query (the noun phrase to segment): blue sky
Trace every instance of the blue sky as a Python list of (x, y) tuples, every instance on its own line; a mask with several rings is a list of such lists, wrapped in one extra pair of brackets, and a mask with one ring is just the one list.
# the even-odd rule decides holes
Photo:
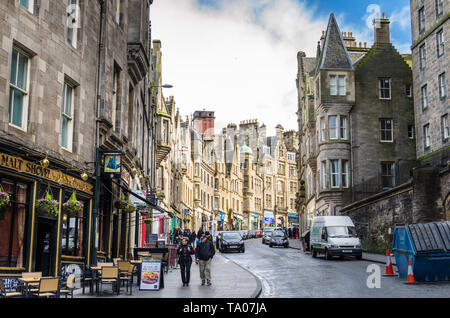
[(173, 89), (164, 91), (165, 97), (173, 95), (182, 115), (186, 116), (203, 109), (216, 111), (216, 128), (220, 129), (230, 123), (238, 124), (241, 120), (254, 119), (267, 125), (269, 132), (279, 123), (287, 129), (297, 129), (297, 94), (295, 84), (297, 72), (297, 52), (302, 51), (314, 58), (322, 30), (326, 29), (330, 13), (335, 13), (341, 32), (353, 32), (357, 42), (367, 42), (369, 48), (373, 43), (373, 27), (371, 23), (377, 12), (385, 13), (391, 21), (391, 41), (400, 53), (410, 53), (411, 35), (409, 0), (203, 0), (158, 0), (153, 3), (151, 13), (153, 38), (162, 40), (163, 60), (163, 81), (174, 85)]

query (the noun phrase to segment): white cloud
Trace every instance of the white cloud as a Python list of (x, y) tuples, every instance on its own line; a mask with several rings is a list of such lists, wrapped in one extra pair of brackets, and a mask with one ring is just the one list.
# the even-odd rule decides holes
[(231, 122), (238, 124), (241, 120), (256, 119), (268, 126), (268, 133), (273, 134), (275, 125), (281, 124), (287, 129), (297, 129), (297, 99), (295, 81), (297, 70), (297, 52), (301, 50), (306, 52), (308, 56), (315, 56), (317, 43), (322, 31), (326, 28), (327, 20), (315, 21), (311, 19), (312, 12), (301, 3), (291, 0), (219, 0), (218, 5), (214, 7), (198, 6), (195, 0), (154, 1), (151, 9), (152, 29), (152, 38), (162, 40), (163, 62), (163, 82), (173, 84), (174, 89), (164, 90), (165, 96), (174, 95), (182, 116), (204, 109), (216, 111), (216, 130), (221, 129)]

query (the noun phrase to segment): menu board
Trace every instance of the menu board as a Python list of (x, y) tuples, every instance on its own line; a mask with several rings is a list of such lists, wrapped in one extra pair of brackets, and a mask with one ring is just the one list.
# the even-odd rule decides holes
[(20, 288), (21, 284), (19, 280), (18, 281), (19, 277), (0, 277), (0, 278), (2, 281), (5, 288), (5, 292), (7, 293), (14, 292), (20, 292)]
[(158, 260), (150, 258), (143, 258), (141, 266), (140, 285), (139, 290), (159, 290), (161, 286), (161, 270), (162, 264), (161, 260)]

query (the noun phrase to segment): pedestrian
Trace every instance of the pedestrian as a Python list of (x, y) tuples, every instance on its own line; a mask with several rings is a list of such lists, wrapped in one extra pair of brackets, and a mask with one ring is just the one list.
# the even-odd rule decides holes
[(291, 238), (292, 238), (292, 232), (291, 228), (288, 228), (288, 237)]
[(190, 255), (194, 254), (194, 252), (193, 247), (188, 243), (188, 239), (187, 238), (183, 238), (179, 247), (177, 253), (179, 256), (178, 262), (180, 266), (181, 272), (181, 276), (183, 284), (183, 287), (188, 286), (189, 286), (190, 276), (190, 270), (192, 263), (192, 256)]
[(190, 239), (189, 244), (194, 245), (196, 240), (196, 235), (195, 231), (192, 231)]
[(213, 240), (212, 236), (209, 231), (206, 231), (204, 235), (206, 235), (207, 239), (211, 241), (213, 244)]
[(211, 286), (211, 261), (215, 254), (213, 243), (208, 239), (206, 235), (202, 235), (200, 244), (197, 246), (195, 254), (196, 256), (196, 261), (199, 265), (200, 277), (202, 281), (201, 286), (205, 285), (205, 279), (206, 281), (206, 285)]

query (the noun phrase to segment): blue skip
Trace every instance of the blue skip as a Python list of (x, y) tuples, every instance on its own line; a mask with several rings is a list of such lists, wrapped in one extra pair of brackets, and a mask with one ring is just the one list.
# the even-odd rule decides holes
[(439, 281), (448, 281), (450, 277), (450, 221), (436, 222), (421, 224), (413, 224), (395, 227), (393, 246), (392, 250), (395, 256), (399, 277), (403, 279), (407, 279), (408, 269), (408, 260), (411, 259), (411, 263), (414, 275), (416, 281), (424, 282)]

